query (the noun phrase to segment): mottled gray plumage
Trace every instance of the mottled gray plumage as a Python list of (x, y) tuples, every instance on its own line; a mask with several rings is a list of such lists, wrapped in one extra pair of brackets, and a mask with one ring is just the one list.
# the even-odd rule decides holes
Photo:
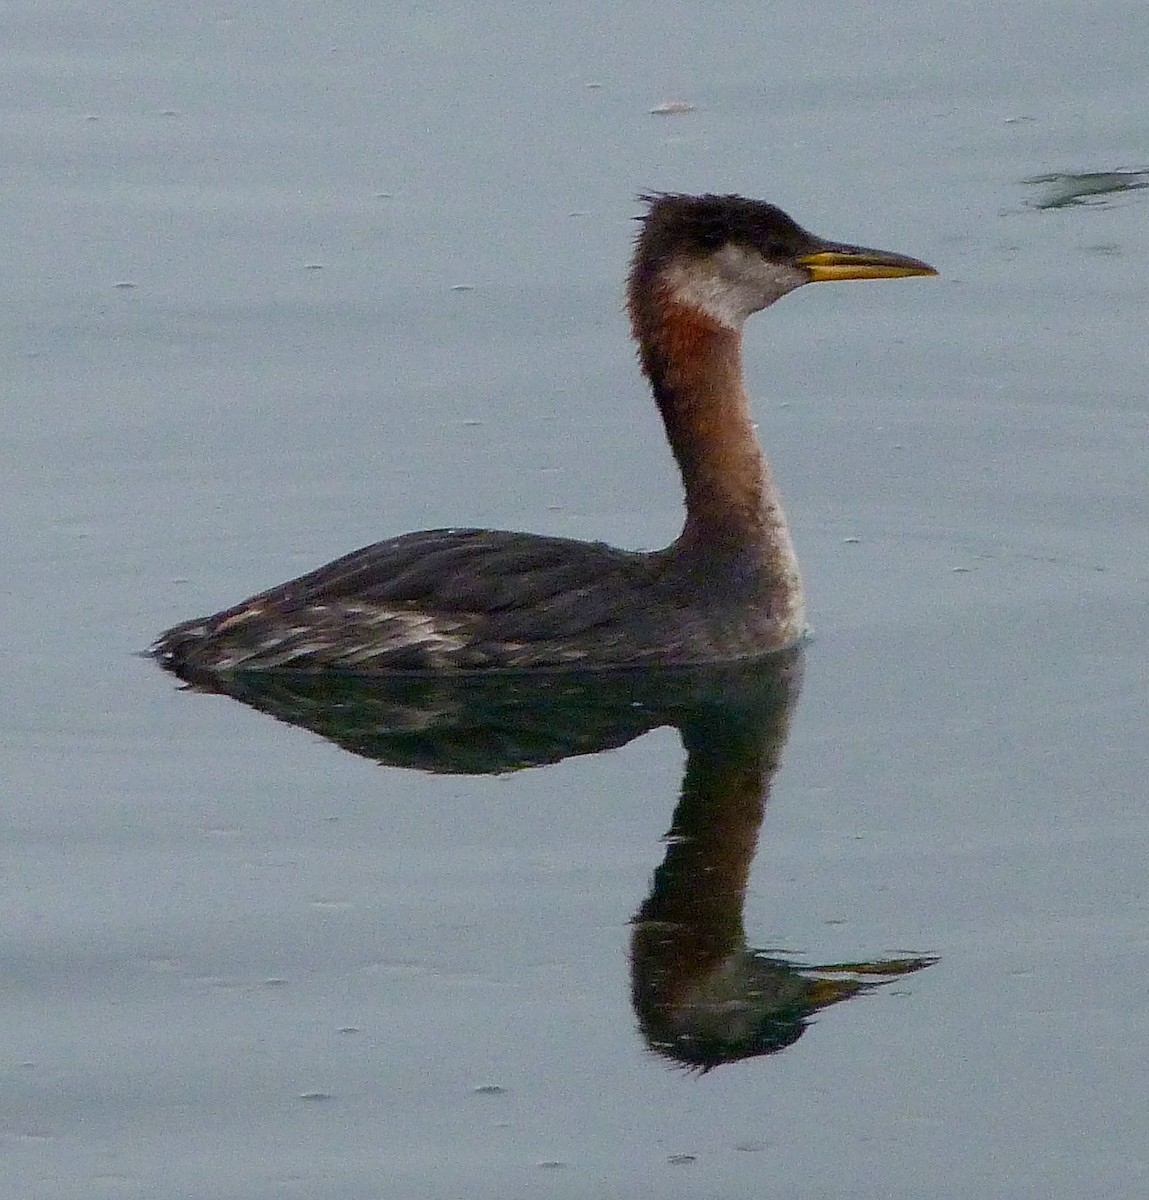
[[(691, 568), (674, 554), (627, 552), (602, 544), (502, 531), (446, 529), (413, 533), (369, 546), (209, 618), (177, 625), (157, 642), (153, 652), (164, 664), (188, 673), (251, 669), (441, 670), (522, 669), (633, 665), (656, 661), (718, 660), (742, 656), (748, 579), (735, 560), (706, 555)], [(708, 591), (713, 603), (699, 601)]]

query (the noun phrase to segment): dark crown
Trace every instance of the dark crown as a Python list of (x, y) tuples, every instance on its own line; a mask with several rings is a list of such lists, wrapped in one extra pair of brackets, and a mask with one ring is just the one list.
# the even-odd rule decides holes
[(815, 248), (816, 239), (779, 208), (768, 203), (735, 195), (706, 195), (696, 196), (668, 193), (647, 193), (639, 197), (648, 206), (636, 244), (635, 265), (656, 270), (675, 256), (711, 253), (730, 243), (748, 245), (773, 261), (790, 262)]

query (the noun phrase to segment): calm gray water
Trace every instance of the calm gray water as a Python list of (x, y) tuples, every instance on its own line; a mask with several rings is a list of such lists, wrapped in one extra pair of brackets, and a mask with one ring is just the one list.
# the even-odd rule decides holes
[[(1149, 1191), (1147, 592), (1149, 11), (1131, 0), (735, 4), (470, 5), (57, 3), (17, 0), (0, 12), (3, 279), (0, 533), (4, 551), (0, 1148), (3, 1197), (639, 1198), (1142, 1197)], [(806, 570), (815, 635), (745, 898), (746, 943), (810, 964), (933, 955), (937, 965), (824, 1011), (791, 1046), (698, 1074), (646, 1048), (631, 1001), (631, 924), (662, 858), (684, 767), (679, 733), (664, 726), (612, 752), (509, 773), (468, 777), (383, 766), (223, 697), (188, 694), (135, 653), (159, 631), (382, 536), (442, 524), (490, 524), (655, 547), (676, 534), (678, 487), (619, 312), (636, 193), (643, 188), (738, 191), (776, 201), (817, 232), (928, 258), (942, 279), (804, 289), (748, 328), (748, 377)]]

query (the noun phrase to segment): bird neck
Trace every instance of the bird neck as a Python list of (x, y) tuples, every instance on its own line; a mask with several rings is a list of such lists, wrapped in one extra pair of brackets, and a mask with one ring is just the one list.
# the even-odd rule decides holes
[(651, 384), (684, 485), (687, 517), (679, 549), (727, 549), (742, 556), (748, 550), (775, 575), (783, 574), (795, 589), (799, 586), (797, 565), (779, 493), (757, 437), (742, 379), (741, 329), (676, 299), (667, 288), (646, 304), (631, 302), (631, 313), (643, 368)]

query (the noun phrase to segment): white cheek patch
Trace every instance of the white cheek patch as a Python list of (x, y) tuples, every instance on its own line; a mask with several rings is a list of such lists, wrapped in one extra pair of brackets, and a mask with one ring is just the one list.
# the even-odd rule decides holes
[(697, 310), (724, 327), (736, 331), (740, 329), (753, 309), (748, 307), (738, 288), (733, 288), (709, 260), (698, 262), (675, 262), (665, 270), (663, 278), (670, 287), (672, 297), (677, 304)]
[(740, 330), (748, 316), (766, 307), (790, 291), (809, 281), (809, 276), (800, 269), (769, 261), (748, 247), (727, 244), (710, 256), (672, 261), (663, 272), (663, 279), (670, 286), (675, 302), (694, 308), (729, 329)]

